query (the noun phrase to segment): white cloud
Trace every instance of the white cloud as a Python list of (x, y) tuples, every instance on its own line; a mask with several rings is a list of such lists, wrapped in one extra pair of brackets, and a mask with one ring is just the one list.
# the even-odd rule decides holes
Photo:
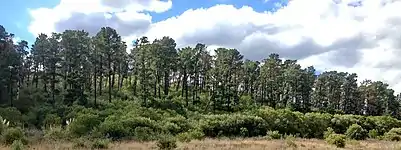
[[(366, 78), (376, 80), (387, 81), (397, 92), (401, 92), (401, 60), (397, 59), (401, 56), (401, 15), (399, 11), (401, 4), (401, 0), (291, 0), (287, 5), (273, 12), (257, 12), (247, 5), (239, 8), (229, 5), (217, 5), (210, 8), (191, 9), (177, 16), (155, 23), (150, 22), (151, 16), (140, 11), (164, 12), (172, 7), (170, 2), (159, 2), (148, 0), (119, 0), (115, 3), (108, 0), (87, 0), (85, 6), (77, 0), (63, 0), (60, 5), (51, 9), (42, 8), (31, 12), (34, 19), (29, 29), (33, 33), (56, 31), (56, 27), (62, 24), (67, 24), (64, 28), (94, 28), (98, 26), (108, 24), (106, 20), (117, 22), (114, 26), (121, 33), (125, 32), (124, 39), (132, 40), (141, 35), (146, 35), (151, 39), (169, 36), (175, 39), (180, 47), (194, 45), (199, 42), (207, 44), (210, 48), (221, 46), (239, 49), (249, 59), (263, 59), (273, 52), (278, 53), (283, 57), (297, 59), (303, 65), (313, 65), (319, 69), (345, 71), (358, 73), (360, 81)], [(109, 19), (103, 19), (102, 14), (109, 11), (116, 11), (118, 15), (113, 16)], [(74, 14), (80, 14), (82, 19), (79, 23), (72, 19)], [(96, 20), (104, 20), (97, 23), (97, 26), (88, 26)], [(124, 8), (135, 11), (118, 12)], [(142, 29), (137, 32), (129, 32), (138, 29)]]
[(29, 26), (29, 31), (35, 35), (42, 33), (48, 34), (55, 31), (62, 31), (66, 29), (84, 29), (90, 31), (95, 32), (103, 26), (110, 26), (117, 29), (122, 33), (129, 33), (129, 34), (145, 32), (151, 24), (151, 16), (144, 12), (153, 12), (160, 13), (166, 11), (172, 7), (172, 3), (171, 0), (167, 1), (151, 0), (112, 0), (114, 1), (106, 0), (61, 0), (57, 6), (53, 8), (42, 8), (30, 10), (31, 15), (33, 20)]

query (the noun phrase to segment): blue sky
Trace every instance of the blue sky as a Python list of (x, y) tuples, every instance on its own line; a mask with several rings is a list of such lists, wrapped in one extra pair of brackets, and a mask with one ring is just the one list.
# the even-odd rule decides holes
[[(13, 14), (11, 15), (2, 15), (0, 22), (0, 24), (4, 26), (8, 32), (14, 33), (18, 37), (22, 39), (26, 40), (30, 43), (34, 42), (35, 36), (28, 31), (29, 24), (32, 19), (28, 11), (39, 8), (52, 8), (59, 4), (60, 0), (9, 0), (3, 2), (0, 6), (0, 14)], [(285, 4), (285, 0), (269, 0), (267, 3), (263, 0), (173, 0), (173, 4), (172, 8), (165, 12), (161, 13), (156, 13), (152, 12), (148, 13), (152, 16), (152, 22), (157, 22), (166, 19), (170, 17), (179, 15), (185, 11), (189, 9), (204, 8), (208, 8), (213, 6), (217, 4), (229, 4), (233, 5), (238, 8), (245, 6), (249, 6), (253, 8), (256, 12), (271, 11), (275, 7), (274, 4), (278, 2)]]

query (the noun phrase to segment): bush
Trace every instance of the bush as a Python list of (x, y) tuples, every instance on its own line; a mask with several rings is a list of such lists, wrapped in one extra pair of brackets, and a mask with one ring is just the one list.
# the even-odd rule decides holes
[(235, 114), (225, 114), (221, 115), (205, 115), (203, 119), (201, 119), (199, 124), (200, 128), (204, 133), (207, 136), (211, 137), (224, 136), (228, 137), (235, 136), (240, 136), (241, 134), (241, 128), (246, 128), (249, 132), (248, 131), (248, 136), (256, 136), (263, 135), (266, 133), (267, 125), (265, 121), (265, 120), (260, 117), (251, 115)]
[(331, 134), (325, 139), (328, 144), (330, 144), (334, 145), (339, 148), (344, 148), (346, 143), (346, 136), (341, 134)]
[(335, 134), (334, 130), (330, 127), (329, 126), (325, 132), (324, 133), (324, 137), (323, 135), (324, 139), (328, 138), (331, 134)]
[(266, 137), (270, 139), (281, 139), (282, 135), (278, 132), (280, 131), (268, 131)]
[(50, 127), (47, 129), (45, 131), (44, 137), (47, 139), (54, 140), (65, 139), (69, 136), (67, 136), (67, 132), (60, 126), (56, 126), (54, 127)]
[(95, 139), (92, 144), (92, 148), (97, 149), (107, 149), (110, 142), (110, 140), (108, 139)]
[(155, 133), (151, 128), (147, 127), (136, 127), (133, 134), (134, 134), (135, 141), (136, 140), (143, 141), (147, 141), (154, 140), (155, 138), (156, 133), (155, 135)]
[(99, 116), (98, 115), (90, 114), (81, 114), (79, 115), (68, 125), (68, 129), (71, 134), (75, 136), (82, 136), (87, 134), (93, 130), (93, 128), (98, 126), (101, 122), (101, 120)]
[(175, 138), (168, 136), (167, 136), (160, 138), (157, 142), (157, 147), (162, 150), (172, 150), (176, 148), (177, 148), (177, 146)]
[(22, 140), (15, 140), (12, 144), (11, 146), (12, 150), (23, 150), (24, 148), (24, 144), (20, 141)]
[(199, 140), (203, 138), (204, 136), (203, 132), (202, 132), (198, 130), (189, 130), (191, 131), (181, 133), (177, 135), (178, 140), (184, 142), (189, 142), (194, 139), (195, 139)]
[[(269, 130), (276, 130), (283, 134), (294, 134), (292, 135), (299, 134), (303, 136), (304, 136), (306, 131), (304, 130), (306, 129), (304, 120), (305, 116), (305, 115), (299, 112), (294, 112), (287, 109), (282, 109), (276, 110), (272, 108), (265, 108), (261, 109), (256, 110), (257, 117), (258, 116), (264, 119), (267, 125), (266, 124), (266, 129)], [(250, 129), (247, 130), (251, 131)]]
[(248, 135), (248, 129), (243, 127), (241, 128), (240, 129), (240, 135), (243, 137), (247, 137)]
[(103, 123), (101, 123), (99, 129), (102, 134), (111, 138), (114, 140), (117, 140), (127, 136), (130, 134), (129, 128), (126, 128), (123, 124), (122, 120), (113, 115), (114, 116), (111, 116), (107, 117)]
[(388, 132), (384, 134), (384, 139), (392, 141), (400, 141), (401, 139), (401, 128), (394, 128), (392, 129)]
[(287, 136), (285, 140), (287, 147), (289, 147), (296, 148), (297, 146), (297, 144), (295, 142), (295, 137), (291, 135), (290, 135), (288, 136)]
[(2, 116), (2, 118), (7, 120), (10, 121), (10, 125), (17, 125), (21, 123), (22, 121), (22, 115), (21, 113), (17, 108), (13, 107), (7, 107), (5, 108), (0, 108), (0, 116)]
[(370, 138), (377, 138), (379, 135), (378, 131), (375, 129), (371, 129), (373, 130), (370, 130), (368, 134)]
[(8, 145), (12, 144), (15, 140), (20, 140), (22, 143), (27, 144), (27, 141), (25, 137), (22, 129), (18, 127), (16, 128), (8, 128), (3, 135), (3, 139), (5, 144)]
[[(401, 126), (401, 121), (396, 119), (389, 116), (370, 116), (366, 119), (369, 120), (374, 123), (373, 124), (371, 129), (376, 129), (378, 131), (379, 135), (383, 135), (385, 133), (389, 131), (393, 128), (400, 128)], [(364, 128), (367, 129), (369, 128)]]
[(311, 138), (324, 138), (324, 133), (327, 129), (329, 127), (332, 116), (332, 115), (324, 113), (306, 113), (305, 116), (306, 131), (305, 136)]
[(61, 125), (61, 118), (55, 114), (47, 114), (43, 122), (43, 123), (45, 126), (46, 127), (50, 126)]
[(347, 130), (345, 134), (347, 138), (358, 140), (363, 140), (367, 138), (367, 131), (361, 127), (361, 126), (357, 124), (354, 124), (350, 126)]

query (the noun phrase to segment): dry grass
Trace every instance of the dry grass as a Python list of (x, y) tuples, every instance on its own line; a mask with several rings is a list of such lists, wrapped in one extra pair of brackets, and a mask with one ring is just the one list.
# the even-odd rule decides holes
[[(251, 139), (238, 139), (234, 140), (224, 139), (220, 140), (214, 139), (206, 139), (200, 141), (196, 140), (188, 143), (178, 143), (178, 148), (176, 149), (183, 150), (292, 150), (290, 149), (299, 150), (332, 150), (339, 149), (334, 146), (328, 145), (324, 140), (310, 139), (296, 139), (295, 141), (277, 140)], [(364, 141), (347, 141), (347, 146), (343, 149), (356, 150), (401, 150), (401, 143), (384, 141), (370, 140)], [(114, 143), (109, 146), (111, 150), (138, 150), (157, 149), (155, 142), (122, 142), (120, 143)], [(29, 149), (40, 150), (70, 150), (75, 149), (72, 143), (51, 143), (47, 142), (29, 146)], [(9, 147), (1, 146), (0, 150), (6, 150), (10, 149)], [(287, 143), (292, 143), (296, 143), (291, 146)]]

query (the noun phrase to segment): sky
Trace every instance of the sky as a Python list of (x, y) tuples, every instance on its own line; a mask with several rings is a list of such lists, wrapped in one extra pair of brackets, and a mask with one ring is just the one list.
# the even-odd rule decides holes
[(1, 2), (0, 13), (9, 15), (2, 15), (0, 22), (8, 31), (15, 34), (17, 40), (24, 39), (32, 44), (39, 33), (61, 32), (67, 29), (83, 29), (94, 35), (102, 26), (110, 26), (116, 29), (127, 43), (141, 36), (147, 36), (150, 40), (165, 36), (169, 36), (175, 39), (178, 47), (193, 46), (197, 43), (205, 43), (210, 50), (220, 47), (237, 48), (247, 59), (262, 60), (272, 53), (277, 53), (284, 59), (296, 59), (304, 67), (312, 65), (320, 71), (328, 71), (333, 70), (357, 73), (359, 82), (368, 79), (387, 82), (397, 92), (401, 92), (401, 14), (399, 10), (401, 6), (401, 0), (241, 0), (13, 0)]

